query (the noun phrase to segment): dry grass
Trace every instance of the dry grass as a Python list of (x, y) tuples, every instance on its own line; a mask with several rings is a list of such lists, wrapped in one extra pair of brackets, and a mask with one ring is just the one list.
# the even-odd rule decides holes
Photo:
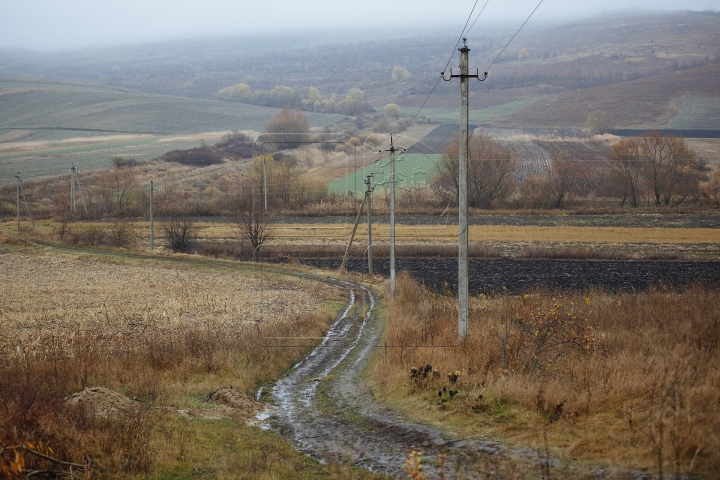
[[(307, 349), (264, 347), (266, 336), (319, 336), (334, 316), (334, 302), (344, 294), (323, 285), (311, 285), (267, 273), (261, 276), (230, 270), (222, 262), (207, 267), (169, 266), (90, 257), (18, 252), (0, 255), (0, 388), (0, 446), (30, 445), (61, 459), (84, 465), (89, 457), (92, 463), (90, 470), (75, 470), (83, 478), (110, 478), (134, 475), (185, 475), (202, 472), (225, 478), (260, 478), (304, 472), (304, 477), (336, 472), (339, 477), (350, 477), (349, 470), (320, 466), (297, 452), (276, 434), (261, 432), (236, 421), (191, 419), (171, 413), (179, 409), (209, 409), (200, 398), (221, 385), (231, 385), (250, 396), (258, 385), (276, 378)], [(124, 418), (100, 419), (64, 407), (63, 398), (88, 386), (104, 386), (142, 402), (143, 410)], [(29, 454), (24, 457), (27, 469), (68, 469)], [(14, 452), (0, 451), (0, 468), (11, 468)]]
[[(720, 243), (720, 230), (708, 228), (644, 228), (612, 227), (524, 226), (492, 225), (485, 226), (475, 225), (469, 227), (470, 241), (492, 241), (577, 242), (612, 243)], [(274, 227), (274, 237), (279, 240), (316, 239), (334, 239), (347, 238), (352, 230), (352, 222), (346, 225), (318, 224), (280, 224)], [(457, 226), (440, 224), (415, 226), (409, 225), (396, 225), (396, 235), (399, 240), (412, 241), (457, 241)], [(374, 224), (373, 235), (381, 240), (389, 238), (389, 224)], [(360, 224), (356, 236), (362, 239), (366, 238), (366, 225)]]
[[(720, 230), (707, 228), (648, 228), (537, 226), (516, 226), (492, 225), (488, 226), (470, 226), (471, 257), (479, 258), (504, 256), (511, 257), (539, 258), (652, 259), (707, 259), (720, 257)], [(265, 253), (302, 257), (340, 256), (344, 253), (353, 224), (276, 224)], [(397, 251), (399, 256), (428, 257), (456, 255), (457, 225), (442, 225), (396, 226)], [(388, 255), (389, 229), (388, 224), (375, 224), (373, 228), (374, 254), (379, 257)], [(350, 255), (363, 256), (367, 246), (367, 227), (360, 223)], [(232, 227), (213, 224), (203, 231), (206, 238), (229, 240), (233, 234)]]
[[(402, 275), (395, 298), (388, 297), (387, 345), (394, 345), (373, 366), (372, 381), (376, 396), (414, 418), (462, 433), (500, 439), (516, 444), (542, 449), (545, 437), (552, 453), (572, 463), (607, 463), (619, 466), (685, 474), (712, 475), (720, 470), (720, 417), (717, 406), (720, 401), (720, 298), (715, 290), (696, 287), (682, 293), (663, 290), (632, 294), (610, 294), (599, 291), (569, 294), (540, 291), (524, 297), (482, 296), (471, 299), (469, 341), (457, 348), (416, 348), (411, 345), (455, 345), (457, 341), (457, 312), (455, 299), (431, 295), (410, 279)], [(429, 364), (441, 376), (411, 379), (410, 369)], [(446, 374), (459, 371), (456, 385)]]

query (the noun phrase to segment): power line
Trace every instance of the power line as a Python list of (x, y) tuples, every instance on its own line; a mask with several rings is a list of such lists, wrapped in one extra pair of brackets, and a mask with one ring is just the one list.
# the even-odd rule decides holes
[[(489, 0), (487, 0), (470, 27), (465, 33), (464, 36), (467, 37), (469, 33), (472, 29), (489, 2)], [(446, 68), (447, 70), (447, 65)]]
[[(443, 71), (447, 70), (450, 63), (454, 57), (459, 45), (463, 38), (470, 20), (479, 1), (480, 0), (476, 0), (456, 43)], [(405, 132), (413, 123), (428, 101), (434, 92), (442, 77), (439, 77), (421, 106), (408, 123), (399, 133), (399, 135)], [(479, 17), (485, 7), (484, 6), (479, 15), (477, 16)], [(489, 0), (486, 0), (486, 5)]]
[(516, 37), (522, 29), (527, 23), (543, 2), (545, 0), (541, 0), (525, 21), (520, 27), (510, 40), (506, 45), (485, 70), (485, 71), (489, 71), (490, 68), (497, 60), (503, 53), (510, 44)]

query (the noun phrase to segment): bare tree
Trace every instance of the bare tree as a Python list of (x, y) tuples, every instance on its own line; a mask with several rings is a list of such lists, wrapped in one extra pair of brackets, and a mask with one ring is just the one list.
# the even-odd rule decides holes
[(552, 206), (552, 199), (553, 195), (552, 186), (547, 176), (532, 175), (525, 178), (520, 185), (519, 190), (521, 205), (525, 208), (547, 208)]
[[(507, 200), (517, 187), (514, 177), (517, 167), (517, 162), (514, 158), (510, 149), (499, 144), (487, 135), (475, 134), (470, 138), (469, 145), (468, 178), (468, 200), (470, 207), (491, 208)], [(453, 194), (453, 199), (457, 202), (458, 188), (459, 160), (459, 141), (457, 135), (443, 155), (439, 165), (440, 173), (436, 181), (436, 186)]]
[(638, 206), (640, 201), (640, 184), (643, 169), (641, 163), (639, 151), (639, 143), (637, 139), (633, 138), (623, 140), (612, 146), (607, 156), (608, 168), (608, 174), (606, 181), (617, 188), (617, 190), (622, 192), (622, 206), (628, 199), (633, 207)]
[(696, 153), (688, 146), (683, 138), (670, 135), (664, 136), (657, 132), (653, 132), (639, 137), (639, 156), (642, 161), (644, 176), (654, 197), (656, 205), (674, 203), (679, 205), (699, 185), (700, 177)]
[(249, 243), (253, 249), (253, 259), (255, 262), (259, 261), (259, 248), (267, 242), (272, 237), (272, 230), (269, 224), (267, 214), (260, 196), (250, 183), (246, 183), (242, 188), (242, 193), (235, 197), (233, 206), (235, 211), (236, 224), (240, 241)]
[(280, 135), (270, 137), (275, 141), (280, 142), (287, 148), (295, 148), (299, 146), (299, 142), (306, 139), (306, 135), (309, 131), (309, 125), (307, 117), (303, 112), (285, 107), (273, 117), (265, 127), (266, 132), (280, 134)]
[(569, 196), (574, 193), (578, 185), (579, 175), (579, 167), (566, 151), (561, 154), (554, 156), (551, 162), (548, 176), (553, 199), (554, 207), (560, 209), (564, 200), (565, 202)]
[(101, 192), (101, 209), (103, 214), (109, 214), (115, 209), (121, 211), (127, 208), (136, 199), (133, 195), (133, 189), (136, 185), (136, 175), (133, 168), (117, 167), (105, 173), (100, 174), (98, 178), (98, 185)]
[(609, 112), (602, 110), (593, 110), (588, 115), (586, 119), (586, 126), (591, 133), (601, 135), (607, 133), (611, 126), (612, 122), (612, 116)]
[(491, 208), (504, 201), (516, 190), (516, 183), (514, 177), (517, 167), (517, 163), (510, 149), (501, 145), (487, 135), (477, 134), (472, 136), (470, 143), (469, 185), (471, 193), (470, 205), (482, 208)]
[(720, 207), (720, 171), (715, 171), (712, 176), (703, 187), (704, 193), (707, 197), (716, 207)]

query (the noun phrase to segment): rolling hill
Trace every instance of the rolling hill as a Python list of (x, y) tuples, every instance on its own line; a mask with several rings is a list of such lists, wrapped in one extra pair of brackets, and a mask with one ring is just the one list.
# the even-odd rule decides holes
[(717, 120), (720, 109), (720, 63), (621, 83), (572, 91), (547, 96), (527, 107), (493, 120), (496, 124), (553, 127), (583, 127), (589, 112), (596, 109), (606, 110), (612, 114), (615, 127), (644, 129), (668, 126), (687, 129), (698, 128), (720, 130), (720, 124)]
[[(62, 85), (0, 82), (0, 186), (13, 183), (15, 173), (19, 171), (28, 179), (35, 179), (67, 172), (71, 163), (77, 162), (82, 170), (111, 166), (112, 156), (123, 156), (144, 162), (173, 150), (198, 147), (205, 141), (217, 141), (226, 131), (237, 130), (260, 131), (280, 109), (217, 101), (125, 92), (106, 88)], [(310, 126), (320, 127), (336, 123), (346, 117), (308, 112)]]

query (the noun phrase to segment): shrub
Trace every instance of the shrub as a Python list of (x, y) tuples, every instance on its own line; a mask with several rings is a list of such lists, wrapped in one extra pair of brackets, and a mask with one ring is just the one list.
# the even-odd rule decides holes
[(161, 222), (161, 229), (165, 235), (167, 247), (174, 253), (189, 253), (195, 248), (198, 234), (199, 228), (194, 222), (187, 218), (182, 216), (176, 217), (169, 217)]
[(131, 223), (123, 220), (114, 220), (111, 224), (108, 234), (108, 238), (109, 242), (112, 246), (124, 248), (130, 248), (134, 246), (137, 240), (137, 236), (133, 226)]
[(184, 165), (200, 167), (222, 163), (223, 157), (221, 154), (208, 147), (201, 147), (187, 150), (177, 150), (169, 152), (162, 156), (161, 159), (170, 162), (180, 163)]
[(568, 305), (553, 300), (550, 306), (543, 306), (531, 300), (527, 294), (522, 303), (504, 322), (490, 327), (501, 343), (500, 348), (504, 369), (513, 372), (537, 375), (551, 371), (560, 358), (567, 355), (569, 350), (590, 353), (594, 351), (597, 341), (593, 329), (589, 324), (587, 318), (579, 317), (572, 303)]

